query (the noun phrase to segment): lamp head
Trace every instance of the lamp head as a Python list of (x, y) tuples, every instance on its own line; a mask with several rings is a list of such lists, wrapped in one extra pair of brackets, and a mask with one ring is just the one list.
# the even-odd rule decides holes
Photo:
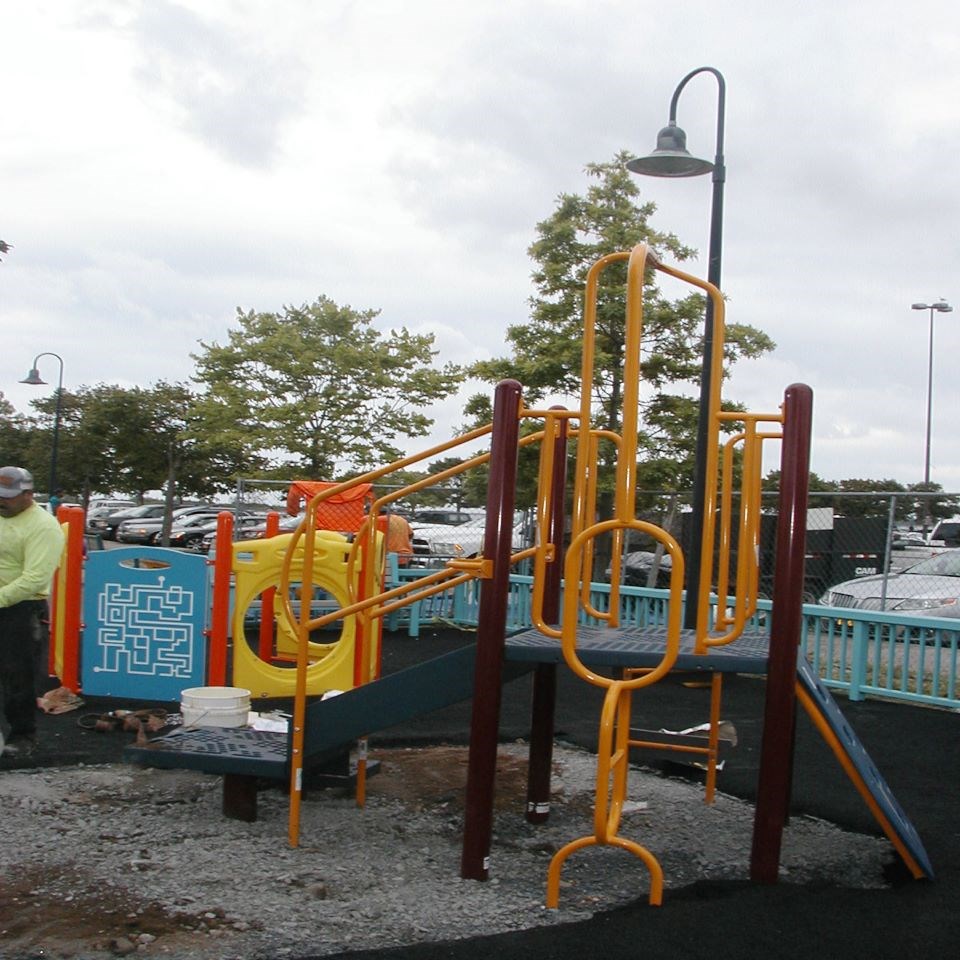
[(634, 173), (653, 176), (674, 178), (698, 176), (713, 171), (714, 163), (692, 156), (686, 149), (686, 133), (671, 120), (666, 127), (661, 129), (658, 135), (656, 148), (651, 154), (631, 160), (626, 163), (626, 168)]
[(47, 382), (43, 380), (40, 376), (39, 370), (34, 366), (29, 372), (26, 378), (20, 381), (20, 383), (31, 385), (45, 385)]
[(939, 312), (944, 312), (944, 313), (953, 311), (953, 306), (942, 300), (932, 304), (933, 309)]

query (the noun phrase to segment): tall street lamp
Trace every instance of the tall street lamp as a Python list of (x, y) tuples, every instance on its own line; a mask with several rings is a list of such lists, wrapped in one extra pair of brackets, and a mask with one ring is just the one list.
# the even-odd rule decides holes
[(30, 385), (44, 385), (48, 383), (41, 378), (38, 367), (39, 358), (46, 356), (55, 358), (59, 364), (59, 375), (56, 398), (48, 494), (49, 498), (55, 496), (57, 491), (57, 468), (58, 446), (61, 418), (63, 378), (64, 367), (62, 358), (57, 353), (45, 352), (37, 355), (34, 359), (32, 367), (27, 376), (19, 382)]
[[(649, 155), (632, 159), (625, 165), (630, 172), (659, 177), (692, 177), (712, 172), (713, 185), (708, 256), (708, 281), (720, 289), (722, 238), (723, 198), (725, 171), (723, 152), (725, 116), (725, 82), (721, 73), (713, 67), (705, 66), (691, 71), (680, 81), (672, 96), (669, 109), (668, 125), (658, 133), (656, 149)], [(704, 339), (694, 471), (694, 484), (691, 519), (691, 539), (686, 566), (687, 600), (684, 623), (687, 628), (695, 628), (697, 606), (695, 599), (703, 559), (701, 533), (703, 528), (707, 449), (709, 430), (709, 403), (713, 354), (713, 301), (707, 297), (704, 327)], [(677, 104), (681, 93), (690, 80), (701, 73), (713, 74), (718, 86), (718, 103), (715, 157), (713, 163), (693, 156), (686, 150), (686, 134), (676, 123)]]
[[(930, 467), (932, 404), (933, 356), (934, 312), (947, 313), (952, 312), (952, 306), (942, 299), (931, 303), (913, 303), (911, 310), (929, 310), (928, 365), (926, 411), (925, 457), (924, 464), (924, 485), (929, 488), (930, 480)], [(930, 519), (929, 502), (928, 498), (927, 518)]]

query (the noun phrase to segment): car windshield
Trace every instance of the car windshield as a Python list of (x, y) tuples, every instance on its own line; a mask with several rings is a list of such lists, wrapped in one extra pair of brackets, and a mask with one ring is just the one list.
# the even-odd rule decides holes
[(960, 522), (940, 522), (931, 535), (931, 539), (956, 539), (960, 531)]
[(412, 521), (414, 524), (425, 523), (456, 526), (465, 524), (478, 519), (462, 512), (437, 510), (435, 511), (420, 511), (413, 515)]
[(150, 515), (156, 509), (151, 505), (144, 505), (132, 508), (121, 511), (112, 516), (128, 518), (136, 518)]
[(960, 577), (960, 549), (944, 553), (928, 558), (910, 566), (903, 571), (906, 574), (916, 575), (935, 576)]

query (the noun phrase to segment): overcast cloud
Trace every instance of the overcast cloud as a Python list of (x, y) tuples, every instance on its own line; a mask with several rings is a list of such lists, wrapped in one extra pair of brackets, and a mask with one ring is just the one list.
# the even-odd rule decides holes
[[(678, 80), (695, 66), (714, 65), (727, 78), (726, 187), (723, 278), (730, 319), (763, 328), (778, 344), (775, 354), (737, 367), (728, 395), (755, 408), (773, 409), (790, 381), (810, 383), (815, 405), (813, 468), (825, 478), (868, 477), (914, 482), (923, 478), (928, 317), (910, 304), (945, 297), (958, 311), (936, 317), (932, 480), (960, 491), (959, 381), (953, 372), (960, 353), (960, 208), (955, 159), (960, 155), (960, 13), (944, 2), (685, 2), (668, 7), (643, 0), (528, 0), (470, 5), (428, 1), (43, 0), (5, 8), (0, 44), (6, 91), (0, 117), (0, 237), (15, 246), (0, 266), (0, 312), (6, 337), (0, 357), (0, 390), (24, 413), (39, 391), (19, 384), (36, 353), (52, 351), (63, 357), (66, 389), (102, 382), (130, 385), (188, 378), (198, 341), (224, 340), (237, 309), (273, 310), (326, 295), (338, 302), (381, 310), (381, 325), (435, 333), (441, 360), (462, 363), (503, 353), (506, 325), (525, 320), (531, 288), (527, 248), (558, 194), (585, 189), (584, 164), (651, 150)], [(652, 224), (702, 251), (690, 271), (705, 275), (710, 181), (641, 179), (638, 186), (658, 207)], [(713, 159), (717, 86), (705, 75), (684, 90), (677, 115), (692, 151)], [(454, 403), (437, 410), (437, 441), (450, 435), (461, 416)], [(44, 357), (40, 372), (55, 384), (58, 364)]]

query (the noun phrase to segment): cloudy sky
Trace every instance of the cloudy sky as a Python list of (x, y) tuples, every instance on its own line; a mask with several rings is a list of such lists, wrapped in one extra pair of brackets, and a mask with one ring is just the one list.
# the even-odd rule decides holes
[[(24, 413), (41, 389), (18, 384), (38, 352), (61, 355), (66, 389), (103, 382), (131, 385), (188, 378), (198, 341), (224, 340), (238, 308), (270, 311), (325, 295), (342, 304), (382, 310), (381, 325), (434, 333), (441, 360), (461, 362), (503, 354), (505, 326), (525, 320), (531, 288), (527, 247), (558, 194), (585, 189), (584, 164), (652, 149), (676, 83), (690, 70), (708, 63), (722, 71), (727, 81), (724, 288), (731, 318), (766, 330), (778, 344), (774, 355), (738, 366), (728, 395), (761, 409), (774, 409), (788, 383), (802, 380), (815, 389), (813, 469), (826, 478), (866, 477), (918, 482), (923, 476), (929, 315), (910, 306), (945, 297), (958, 311), (936, 317), (931, 475), (948, 490), (960, 491), (960, 231), (960, 12), (946, 0), (802, 0), (654, 3), (649, 0), (493, 0), (477, 4), (433, 0), (35, 0), (4, 7), (0, 46), (4, 91), (0, 120), (0, 237), (15, 246), (0, 266), (0, 391)], [(643, 179), (638, 184), (658, 209), (651, 223), (702, 251), (691, 271), (705, 276), (711, 181)], [(677, 113), (692, 152), (713, 158), (717, 85), (705, 74), (686, 87)], [(438, 441), (459, 422), (459, 405), (436, 410)], [(55, 385), (59, 364), (41, 358), (41, 374)]]

